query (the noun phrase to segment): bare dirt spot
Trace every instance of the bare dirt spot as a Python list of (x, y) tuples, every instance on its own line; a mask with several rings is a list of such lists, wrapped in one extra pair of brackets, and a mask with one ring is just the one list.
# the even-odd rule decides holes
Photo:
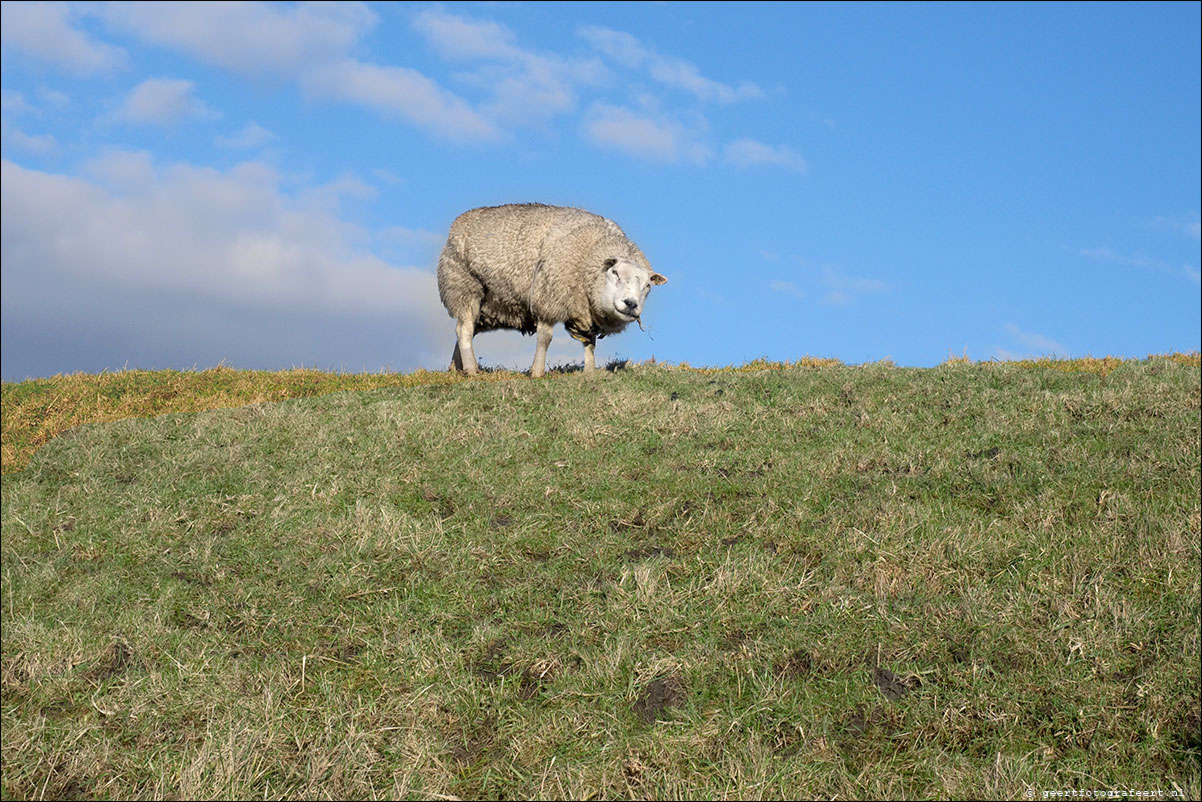
[(525, 549), (523, 553), (530, 561), (538, 563), (545, 563), (550, 559), (551, 553), (545, 549)]
[(505, 640), (498, 639), (491, 642), (480, 657), (471, 664), (472, 669), (476, 676), (491, 681), (497, 681), (511, 673), (513, 669), (512, 665), (503, 659), (506, 648)]
[(421, 490), (422, 498), (433, 506), (437, 514), (441, 520), (446, 520), (454, 514), (455, 508), (453, 503), (450, 499), (441, 497), (429, 486), (423, 486)]
[(207, 577), (191, 572), (186, 572), (182, 570), (178, 570), (171, 573), (172, 578), (193, 585), (199, 585), (204, 587), (208, 587), (212, 585), (212, 581)]
[(550, 679), (552, 672), (547, 671), (540, 675), (527, 668), (520, 668), (504, 658), (508, 646), (502, 638), (491, 642), (481, 657), (471, 664), (474, 673), (481, 679), (493, 682), (515, 682), (519, 698), (527, 701), (536, 698)]
[(725, 633), (722, 640), (726, 648), (733, 650), (739, 649), (745, 643), (752, 639), (752, 634), (743, 629), (737, 628)]
[(1196, 699), (1192, 708), (1178, 715), (1173, 722), (1174, 736), (1185, 755), (1186, 762), (1192, 756), (1195, 766), (1202, 767), (1202, 709)]
[(98, 683), (102, 682), (124, 672), (131, 664), (133, 657), (130, 647), (122, 641), (115, 641), (112, 645), (106, 658), (102, 658), (87, 674), (87, 678)]
[(74, 802), (78, 800), (87, 800), (95, 798), (78, 779), (69, 779), (54, 797), (67, 802)]
[(786, 658), (778, 661), (774, 666), (774, 673), (781, 678), (796, 679), (804, 678), (813, 674), (815, 669), (814, 662), (809, 652), (803, 649), (797, 649)]
[(869, 721), (863, 710), (858, 708), (852, 714), (844, 723), (844, 728), (847, 734), (856, 739), (861, 738), (870, 728)]
[(619, 532), (624, 530), (637, 529), (645, 529), (648, 525), (641, 512), (636, 512), (632, 518), (628, 519), (617, 519), (610, 521), (609, 528), (611, 532)]
[(662, 557), (668, 559), (674, 558), (677, 555), (674, 549), (666, 547), (650, 546), (642, 548), (630, 550), (624, 553), (624, 557), (629, 561), (637, 562), (655, 557)]
[(462, 732), (459, 738), (449, 745), (449, 755), (457, 762), (463, 765), (470, 765), (482, 758), (496, 738), (496, 723), (491, 717), (487, 717), (475, 726)]
[(541, 628), (541, 633), (542, 637), (550, 639), (564, 634), (569, 631), (569, 627), (565, 624), (561, 622), (555, 621), (547, 624)]
[(329, 645), (325, 650), (327, 656), (341, 663), (351, 663), (362, 652), (364, 647), (361, 644), (345, 641), (338, 643)]
[(684, 685), (680, 678), (676, 675), (651, 681), (633, 705), (633, 710), (645, 724), (650, 724), (665, 718), (665, 711), (683, 704), (686, 698)]
[(905, 696), (919, 686), (918, 678), (902, 678), (885, 668), (878, 666), (873, 669), (873, 681), (889, 701), (895, 701)]
[(888, 716), (879, 708), (865, 711), (863, 707), (857, 707), (852, 712), (842, 723), (843, 744), (845, 748), (854, 747), (862, 741), (868, 739), (873, 731), (888, 726)]
[(837, 746), (850, 760), (852, 767), (862, 767), (865, 760), (878, 759), (881, 744), (891, 741), (894, 734), (898, 733), (904, 719), (901, 713), (891, 712), (887, 707), (879, 706), (868, 709), (859, 705), (847, 717), (837, 724), (833, 739)]

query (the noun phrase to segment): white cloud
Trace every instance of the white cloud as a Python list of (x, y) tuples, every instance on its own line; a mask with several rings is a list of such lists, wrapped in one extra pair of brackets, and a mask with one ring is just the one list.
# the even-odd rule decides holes
[(1019, 361), (1030, 358), (1034, 355), (1016, 351), (999, 346), (995, 346), (994, 351), (994, 358), (1000, 361)]
[[(882, 280), (851, 275), (832, 265), (816, 265), (801, 257), (790, 255), (789, 259), (801, 267), (800, 282), (788, 281), (774, 281), (769, 284), (774, 291), (791, 293), (799, 297), (805, 297), (807, 287), (820, 298), (822, 303), (832, 306), (846, 306), (858, 300), (861, 296), (890, 292), (890, 286)], [(774, 252), (761, 249), (760, 253), (767, 261), (777, 261), (780, 257)]]
[(377, 17), (367, 6), (355, 2), (283, 4), (242, 2), (186, 2), (164, 3), (120, 2), (106, 5), (98, 12), (110, 27), (136, 36), (146, 42), (186, 53), (207, 63), (247, 76), (269, 74), (294, 78), (305, 72), (312, 64), (340, 60), (356, 45), (360, 37), (374, 26)]
[[(1139, 253), (1125, 254), (1108, 247), (1104, 247), (1078, 249), (1076, 253), (1089, 259), (1141, 269), (1145, 269), (1185, 278), (1195, 284), (1199, 283), (1199, 272), (1196, 266), (1189, 264), (1174, 264), (1162, 259), (1147, 256)], [(1188, 235), (1193, 235), (1184, 225), (1180, 230)]]
[(578, 31), (578, 35), (586, 40), (595, 48), (623, 67), (634, 69), (642, 66), (653, 57), (653, 53), (631, 34), (600, 26), (583, 26)]
[[(664, 112), (662, 99), (646, 88), (647, 80), (629, 80), (629, 72), (643, 73), (655, 84), (685, 93), (697, 102), (726, 104), (765, 97), (765, 93), (758, 85), (748, 82), (737, 84), (724, 83), (705, 76), (697, 65), (687, 60), (661, 53), (627, 32), (596, 25), (577, 28), (577, 34), (616, 67), (626, 72), (632, 96), (639, 111), (604, 101), (594, 103), (583, 124), (584, 135), (598, 144), (642, 158), (663, 163), (687, 162), (704, 166), (715, 156), (713, 148), (705, 143), (706, 121), (697, 109), (685, 114)], [(724, 160), (741, 167), (767, 165), (803, 172), (808, 168), (800, 155), (786, 147), (774, 147), (746, 138), (727, 144), (722, 153)], [(689, 119), (689, 125), (681, 124), (681, 119)]]
[(577, 107), (577, 94), (573, 85), (576, 78), (571, 67), (551, 58), (528, 58), (514, 67), (500, 66), (487, 66), (478, 71), (475, 81), (490, 88), (493, 98), (482, 107), (482, 111), (494, 118), (513, 125), (545, 120), (556, 115), (572, 111)]
[(233, 150), (246, 150), (260, 147), (278, 138), (276, 134), (265, 128), (254, 121), (250, 121), (238, 132), (229, 136), (219, 136), (214, 140), (218, 146)]
[(82, 173), (90, 178), (96, 183), (117, 194), (148, 191), (156, 179), (156, 172), (149, 152), (143, 151), (111, 150), (82, 164)]
[(1109, 247), (1100, 247), (1079, 249), (1078, 254), (1091, 259), (1136, 267), (1146, 268), (1156, 266), (1158, 262), (1140, 254), (1129, 255), (1121, 254)]
[(520, 47), (513, 32), (505, 26), (493, 21), (466, 18), (438, 9), (428, 9), (415, 17), (414, 26), (440, 55), (448, 60), (480, 64), (474, 71), (457, 74), (458, 79), (490, 93), (493, 99), (481, 108), (487, 115), (510, 124), (520, 124), (543, 120), (574, 109), (577, 103), (576, 86), (596, 82), (605, 70), (598, 60), (573, 60)]
[(515, 36), (511, 30), (498, 22), (470, 19), (438, 9), (427, 9), (418, 14), (414, 21), (414, 27), (444, 57), (463, 60), (492, 59), (519, 60), (526, 54), (515, 45)]
[(63, 109), (70, 105), (71, 99), (66, 93), (54, 89), (43, 87), (38, 90), (38, 95), (44, 107), (52, 109)]
[(35, 154), (46, 154), (54, 152), (58, 149), (58, 143), (54, 136), (47, 134), (29, 134), (9, 124), (7, 119), (0, 123), (0, 138), (3, 142), (4, 150), (13, 149)]
[(108, 119), (121, 122), (144, 124), (171, 125), (190, 118), (195, 119), (213, 118), (218, 115), (194, 96), (195, 83), (186, 80), (157, 78), (145, 80), (133, 89), (122, 105), (111, 114)]
[(641, 115), (627, 108), (603, 103), (595, 103), (582, 126), (583, 134), (598, 145), (651, 161), (663, 163), (674, 163), (682, 161), (703, 165), (711, 158), (712, 152), (681, 124), (673, 120), (655, 119)]
[(769, 285), (774, 292), (791, 295), (799, 299), (804, 299), (806, 295), (805, 291), (798, 287), (794, 282), (778, 280), (772, 280)]
[[(1004, 325), (1005, 329), (1016, 342), (1027, 349), (1026, 355), (1051, 355), (1063, 357), (1069, 357), (1069, 349), (1060, 343), (1042, 334), (1025, 331), (1009, 321)], [(1017, 352), (1007, 350), (1000, 347), (995, 350), (1006, 353), (1005, 359), (1024, 358), (1026, 357), (1016, 356)]]
[(829, 287), (858, 294), (880, 293), (888, 291), (888, 286), (883, 280), (859, 277), (849, 275), (830, 267), (823, 267), (824, 281)]
[(688, 92), (701, 101), (727, 103), (764, 97), (763, 89), (752, 83), (743, 82), (736, 86), (706, 78), (694, 64), (683, 59), (658, 53), (630, 34), (601, 26), (583, 26), (577, 33), (596, 49), (621, 66), (631, 69), (646, 68), (653, 79), (666, 86)]
[(389, 264), (361, 245), (371, 236), (337, 215), (337, 195), (355, 191), (352, 180), (291, 195), (281, 190), (273, 169), (251, 162), (223, 171), (183, 164), (155, 168), (146, 154), (115, 152), (88, 165), (89, 178), (72, 178), (24, 168), (5, 160), (2, 165), (3, 347), (5, 378), (63, 370), (210, 365), (224, 359), (239, 367), (287, 367), (300, 364), (357, 369), (436, 367), (449, 356), (453, 327), (438, 299), (433, 272)]
[(825, 265), (822, 269), (821, 282), (827, 290), (822, 300), (829, 305), (842, 306), (852, 303), (857, 297), (867, 294), (877, 294), (887, 292), (889, 288), (885, 282), (878, 279), (860, 277), (847, 274), (835, 268)]
[(808, 168), (806, 161), (797, 153), (785, 146), (770, 146), (748, 138), (743, 138), (727, 144), (724, 153), (725, 160), (739, 167), (768, 166), (781, 167), (799, 172), (805, 172)]
[(1202, 222), (1195, 212), (1189, 219), (1175, 218), (1170, 218), (1159, 216), (1153, 219), (1151, 223), (1153, 227), (1170, 230), (1196, 240), (1202, 240)]
[(498, 139), (501, 132), (460, 98), (442, 88), (434, 81), (417, 71), (402, 67), (373, 65), (350, 59), (312, 69), (304, 78), (302, 84), (307, 91), (317, 96), (358, 103), (385, 113), (399, 116), (418, 126), (457, 142), (475, 142)]
[(372, 173), (379, 180), (384, 183), (395, 186), (404, 183), (404, 179), (396, 175), (393, 171), (383, 168), (375, 168)]
[(677, 58), (661, 57), (654, 58), (650, 67), (651, 77), (666, 85), (682, 89), (691, 93), (700, 100), (730, 103), (741, 100), (764, 98), (764, 92), (754, 84), (745, 81), (735, 87), (706, 78), (701, 75), (697, 67), (691, 63)]
[(245, 76), (271, 75), (297, 81), (305, 92), (321, 99), (357, 104), (388, 115), (397, 116), (436, 135), (460, 142), (476, 142), (498, 138), (497, 128), (458, 97), (421, 72), (405, 67), (366, 63), (351, 56), (361, 37), (376, 24), (376, 15), (362, 3), (306, 3), (293, 6), (257, 3), (115, 3), (100, 12), (109, 25), (148, 42), (186, 53), (202, 61)]
[(124, 50), (97, 40), (72, 25), (74, 7), (61, 3), (5, 2), (0, 5), (0, 40), (6, 48), (19, 51), (25, 55), (56, 66), (73, 73), (83, 75), (112, 71), (125, 66), (127, 58)]
[(25, 99), (21, 93), (8, 89), (0, 89), (0, 112), (7, 114), (22, 114), (32, 112), (33, 108)]

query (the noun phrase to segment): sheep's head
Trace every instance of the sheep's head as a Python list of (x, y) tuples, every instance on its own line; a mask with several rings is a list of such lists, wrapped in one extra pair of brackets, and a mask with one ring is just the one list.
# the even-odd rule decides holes
[(640, 317), (644, 303), (652, 285), (664, 284), (667, 279), (644, 265), (622, 258), (608, 258), (604, 261), (605, 273), (605, 282), (601, 297), (602, 313), (611, 314), (626, 323), (636, 320)]

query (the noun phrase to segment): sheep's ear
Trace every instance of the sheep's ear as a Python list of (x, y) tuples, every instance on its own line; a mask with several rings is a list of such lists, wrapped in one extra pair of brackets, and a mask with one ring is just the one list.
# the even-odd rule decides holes
[(655, 285), (661, 285), (667, 282), (666, 278), (660, 274), (653, 272), (650, 277), (651, 283)]

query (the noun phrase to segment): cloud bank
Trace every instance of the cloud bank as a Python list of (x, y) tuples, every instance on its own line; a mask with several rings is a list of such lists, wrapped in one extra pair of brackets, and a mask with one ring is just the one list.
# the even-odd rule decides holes
[(159, 168), (144, 154), (121, 152), (90, 163), (86, 178), (60, 176), (3, 162), (2, 298), (4, 379), (21, 379), (30, 374), (44, 375), (48, 360), (56, 371), (207, 366), (224, 360), (236, 367), (277, 369), (300, 365), (349, 370), (437, 367), (454, 330), (439, 301), (432, 271), (392, 265), (357, 246), (365, 234), (337, 217), (337, 188), (285, 193), (271, 168), (248, 162), (225, 171), (180, 164)]

